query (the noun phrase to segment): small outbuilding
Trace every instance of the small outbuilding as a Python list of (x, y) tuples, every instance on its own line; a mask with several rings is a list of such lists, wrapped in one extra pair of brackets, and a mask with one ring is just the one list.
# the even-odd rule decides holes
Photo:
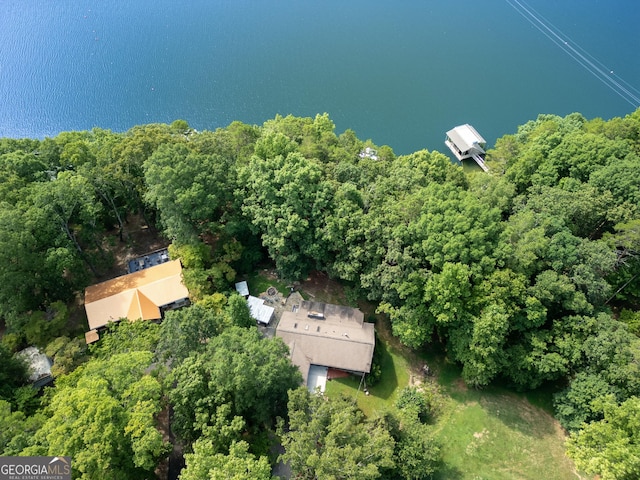
[(238, 294), (246, 298), (249, 308), (251, 316), (260, 324), (265, 325), (269, 325), (273, 316), (275, 309), (268, 305), (266, 305), (264, 300), (260, 298), (251, 295), (248, 286), (247, 281), (243, 281), (235, 283), (235, 288)]
[(251, 316), (259, 323), (263, 325), (269, 325), (275, 311), (274, 307), (265, 304), (264, 300), (254, 296), (249, 295), (247, 299), (250, 311)]
[(235, 288), (239, 295), (243, 296), (243, 297), (247, 298), (250, 294), (248, 286), (247, 281), (243, 281), (235, 283)]

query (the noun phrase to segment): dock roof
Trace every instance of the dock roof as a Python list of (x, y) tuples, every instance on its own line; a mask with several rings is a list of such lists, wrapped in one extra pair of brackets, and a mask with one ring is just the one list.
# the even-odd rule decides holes
[(485, 140), (475, 129), (475, 128), (468, 124), (464, 124), (456, 127), (450, 130), (446, 133), (447, 137), (457, 146), (459, 150), (465, 152), (477, 146), (481, 146), (486, 144)]

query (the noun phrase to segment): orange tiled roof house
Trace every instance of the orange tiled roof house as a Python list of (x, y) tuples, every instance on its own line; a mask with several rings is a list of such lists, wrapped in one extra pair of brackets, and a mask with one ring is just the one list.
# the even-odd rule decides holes
[(188, 291), (182, 281), (182, 267), (179, 260), (174, 260), (106, 281), (86, 288), (85, 293), (85, 308), (90, 330), (84, 335), (88, 344), (97, 341), (99, 337), (99, 330), (103, 328), (111, 321), (118, 321), (124, 318), (131, 320), (157, 320), (162, 318), (164, 311), (179, 307), (187, 304), (189, 295)]

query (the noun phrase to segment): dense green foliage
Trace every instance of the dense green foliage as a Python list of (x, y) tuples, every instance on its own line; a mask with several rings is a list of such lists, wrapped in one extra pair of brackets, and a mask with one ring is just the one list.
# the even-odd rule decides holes
[(289, 393), (288, 414), (288, 424), (279, 426), (279, 431), (285, 451), (281, 457), (291, 468), (295, 478), (308, 479), (352, 479), (361, 478), (408, 479), (415, 480), (431, 478), (438, 469), (440, 460), (439, 447), (434, 439), (432, 427), (424, 423), (416, 403), (427, 402), (423, 392), (416, 389), (408, 389), (405, 401), (399, 403), (397, 414), (386, 413), (377, 418), (366, 418), (353, 401), (344, 397), (330, 398), (308, 392), (306, 388), (302, 387)]
[[(262, 339), (256, 329), (243, 329), (239, 327), (231, 327), (218, 336), (210, 340), (202, 351), (192, 354), (173, 370), (169, 380), (173, 387), (169, 395), (174, 408), (174, 428), (183, 438), (194, 440), (204, 433), (219, 435), (221, 430), (219, 421), (241, 421), (251, 427), (259, 427), (272, 421), (275, 416), (284, 414), (287, 391), (297, 386), (301, 380), (299, 372), (286, 358), (287, 348), (280, 338)], [(230, 445), (220, 441), (223, 450)]]
[(389, 469), (394, 466), (393, 454), (395, 442), (384, 426), (364, 419), (362, 412), (349, 399), (329, 400), (319, 395), (310, 394), (305, 387), (290, 391), (288, 409), (289, 421), (288, 430), (281, 429), (282, 443), (286, 451), (282, 457), (290, 466), (296, 478), (312, 480), (319, 479), (375, 479), (381, 477), (381, 469)]
[[(377, 161), (359, 153), (372, 142), (362, 142), (349, 130), (337, 136), (327, 114), (313, 118), (277, 117), (258, 127), (235, 122), (214, 132), (195, 132), (184, 122), (139, 126), (121, 134), (107, 131), (68, 132), (43, 140), (0, 139), (0, 318), (6, 326), (2, 347), (13, 351), (33, 342), (56, 358), (56, 373), (75, 379), (61, 382), (56, 391), (99, 379), (80, 380), (99, 363), (151, 351), (172, 373), (178, 387), (171, 395), (185, 440), (195, 442), (191, 464), (213, 471), (226, 462), (262, 462), (244, 449), (241, 436), (270, 423), (283, 408), (283, 393), (296, 379), (278, 359), (284, 355), (284, 346), (257, 338), (246, 309), (238, 297), (224, 295), (239, 272), (250, 272), (267, 255), (284, 281), (297, 280), (318, 268), (379, 304), (379, 311), (388, 314), (395, 336), (416, 350), (438, 342), (451, 360), (460, 364), (465, 382), (480, 388), (498, 380), (525, 390), (548, 384), (560, 386), (554, 400), (558, 419), (581, 440), (593, 430), (611, 424), (617, 409), (628, 408), (640, 395), (638, 320), (640, 298), (640, 109), (624, 118), (587, 120), (580, 115), (542, 115), (498, 140), (487, 158), (491, 173), (466, 173), (439, 152), (420, 151), (396, 158), (389, 147), (379, 147)], [(130, 239), (130, 220), (134, 217), (171, 240), (171, 255), (181, 259), (194, 306), (168, 315), (162, 327), (125, 326), (113, 329), (90, 354), (94, 359), (79, 367), (88, 357), (69, 329), (71, 299), (112, 265), (112, 243)], [(397, 430), (394, 445), (406, 445), (405, 453), (394, 451), (389, 458), (409, 466), (425, 437), (418, 426)], [(132, 471), (146, 470), (162, 448), (141, 449), (135, 439), (120, 432), (112, 438), (136, 452)], [(280, 368), (281, 377), (271, 379), (240, 350), (245, 348)], [(96, 387), (92, 398), (123, 406), (122, 392)], [(23, 420), (6, 385), (2, 397), (14, 403), (1, 417), (12, 425)], [(587, 458), (591, 442), (575, 440), (570, 452), (576, 459)], [(265, 380), (273, 390), (261, 391), (233, 367)], [(43, 402), (71, 411), (79, 407), (53, 394)], [(104, 457), (77, 464), (88, 472), (108, 458), (113, 445), (104, 447)], [(211, 464), (198, 461), (198, 454), (214, 451), (221, 456)], [(45, 449), (54, 442), (37, 433), (33, 448)], [(608, 476), (605, 460), (587, 467)], [(352, 411), (354, 433), (364, 425)], [(157, 411), (155, 406), (144, 413), (147, 424)], [(220, 380), (216, 389), (204, 380), (210, 377)], [(248, 404), (240, 397), (251, 391)]]
[(610, 396), (600, 400), (602, 404), (599, 408), (605, 413), (603, 419), (586, 425), (583, 430), (572, 435), (568, 443), (569, 454), (574, 458), (577, 466), (588, 473), (599, 474), (603, 480), (629, 480), (637, 478), (640, 471), (640, 398), (632, 397), (619, 404)]
[(180, 474), (180, 480), (271, 480), (271, 466), (265, 456), (258, 458), (248, 452), (248, 444), (243, 441), (231, 443), (228, 455), (218, 453), (210, 440), (202, 438), (196, 441), (194, 445), (194, 453), (185, 455), (186, 467)]
[(15, 393), (18, 388), (26, 384), (27, 380), (28, 368), (24, 361), (20, 358), (14, 356), (10, 350), (2, 343), (0, 343), (0, 401), (16, 402)]
[(105, 360), (95, 359), (75, 370), (71, 375), (59, 380), (48, 405), (45, 409), (46, 420), (35, 434), (32, 445), (20, 452), (27, 455), (55, 455), (62, 451), (73, 458), (72, 467), (77, 478), (146, 478), (154, 469), (158, 461), (167, 451), (167, 446), (156, 426), (155, 419), (161, 408), (161, 384), (157, 379), (145, 372), (151, 362), (152, 352), (139, 351), (130, 353), (116, 354)]

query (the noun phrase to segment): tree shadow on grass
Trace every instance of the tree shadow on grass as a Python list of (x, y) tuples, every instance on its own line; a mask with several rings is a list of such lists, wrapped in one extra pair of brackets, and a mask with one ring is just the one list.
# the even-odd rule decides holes
[(530, 403), (528, 399), (523, 395), (503, 391), (500, 389), (491, 389), (491, 391), (486, 393), (482, 399), (481, 404), (489, 416), (501, 422), (506, 427), (512, 430), (515, 430), (526, 436), (531, 436), (539, 439), (545, 437), (552, 436), (557, 434), (556, 425), (556, 420), (545, 410)]
[(393, 359), (389, 351), (389, 347), (383, 342), (378, 342), (377, 347), (380, 351), (380, 360), (381, 374), (379, 382), (375, 385), (369, 387), (370, 394), (385, 400), (389, 399), (398, 387), (399, 383)]
[(366, 386), (368, 393), (364, 391), (365, 383), (361, 384), (361, 376), (353, 375), (342, 378), (335, 378), (328, 382), (326, 391), (329, 396), (344, 395), (357, 401), (358, 405), (367, 416), (393, 408), (392, 404), (398, 389), (407, 383), (408, 375), (400, 371), (403, 367), (399, 358), (389, 351), (389, 346), (380, 341), (381, 367), (381, 375), (380, 380), (375, 386)]
[(436, 356), (430, 360), (437, 370), (437, 382), (452, 399), (462, 404), (469, 405), (476, 403), (481, 406), (487, 416), (502, 423), (507, 429), (516, 431), (527, 436), (532, 436), (538, 439), (556, 434), (556, 424), (552, 415), (551, 396), (554, 386), (550, 386), (525, 393), (518, 393), (504, 383), (497, 381), (492, 385), (479, 389), (467, 385), (462, 378), (462, 368), (457, 364), (450, 361), (444, 356)]
[(463, 477), (463, 473), (456, 467), (451, 465), (444, 462), (440, 462), (437, 470), (432, 477), (433, 480), (451, 480), (458, 479)]

